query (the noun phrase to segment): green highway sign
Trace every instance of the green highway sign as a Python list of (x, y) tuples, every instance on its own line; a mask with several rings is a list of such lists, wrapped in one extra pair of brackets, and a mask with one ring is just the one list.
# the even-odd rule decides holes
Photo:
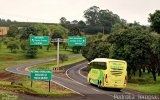
[(30, 80), (52, 80), (52, 70), (33, 70), (31, 71), (30, 72)]
[(74, 36), (68, 36), (68, 45), (71, 46), (86, 46), (86, 37)]
[(30, 45), (49, 45), (49, 37), (47, 36), (30, 36)]

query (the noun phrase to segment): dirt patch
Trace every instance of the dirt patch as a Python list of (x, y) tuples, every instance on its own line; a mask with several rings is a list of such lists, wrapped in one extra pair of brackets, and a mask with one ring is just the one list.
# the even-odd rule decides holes
[(11, 73), (0, 73), (0, 78), (3, 79), (7, 78), (11, 76)]
[(11, 73), (6, 72), (4, 73), (0, 73), (0, 80), (4, 80), (12, 82), (18, 81), (22, 81), (23, 77), (22, 76)]

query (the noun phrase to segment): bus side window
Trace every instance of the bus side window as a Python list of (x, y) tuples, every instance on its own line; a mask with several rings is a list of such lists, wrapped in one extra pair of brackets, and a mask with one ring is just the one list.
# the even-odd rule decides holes
[(91, 63), (89, 63), (87, 67), (91, 67)]
[(91, 69), (92, 68), (94, 67), (94, 66), (93, 62), (88, 65)]
[(108, 65), (107, 67), (107, 63), (105, 63), (106, 69), (107, 69)]
[(107, 69), (106, 64), (105, 62), (99, 62), (99, 69), (106, 70)]
[(92, 62), (92, 68), (97, 69), (98, 67), (96, 62)]

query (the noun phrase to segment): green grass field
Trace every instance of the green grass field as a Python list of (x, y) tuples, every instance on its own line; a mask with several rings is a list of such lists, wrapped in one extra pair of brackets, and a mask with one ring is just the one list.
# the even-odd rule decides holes
[[(1, 59), (0, 61), (11, 61), (18, 60), (22, 60), (29, 59), (25, 57), (24, 53), (21, 49), (17, 50), (17, 53), (10, 53), (12, 52), (8, 49), (7, 48), (5, 45), (1, 45), (0, 52), (0, 59)], [(34, 59), (47, 58), (52, 58), (56, 56), (57, 51), (55, 47), (53, 47), (48, 51), (46, 50), (46, 46), (43, 46), (42, 49), (38, 49), (37, 57)], [(61, 47), (60, 48), (60, 54), (70, 55), (74, 53), (71, 51), (71, 49), (67, 48), (69, 49), (65, 50)]]
[(154, 81), (151, 73), (149, 75), (146, 71), (145, 73), (143, 73), (142, 77), (138, 77), (138, 73), (136, 73), (136, 76), (132, 76), (132, 80), (128, 82), (130, 83), (127, 84), (127, 88), (130, 89), (134, 90), (148, 94), (160, 94), (160, 76), (157, 75), (157, 81), (156, 82)]
[[(42, 69), (46, 69), (53, 70), (54, 67), (56, 67), (56, 61), (52, 62), (50, 62), (38, 65), (30, 67), (29, 69), (31, 70)], [(60, 62), (59, 65), (59, 66), (63, 66), (68, 65), (81, 61), (85, 59), (85, 58), (81, 56), (79, 57), (69, 58), (68, 60), (63, 62), (64, 63)], [(76, 58), (76, 59), (75, 60), (75, 58)]]

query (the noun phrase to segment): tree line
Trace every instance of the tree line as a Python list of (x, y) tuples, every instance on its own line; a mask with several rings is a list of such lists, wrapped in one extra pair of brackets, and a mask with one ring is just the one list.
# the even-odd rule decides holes
[[(50, 39), (61, 38), (66, 38), (69, 36), (87, 36), (87, 43), (85, 47), (71, 47), (73, 52), (77, 53), (81, 51), (82, 55), (88, 60), (90, 61), (95, 58), (100, 57), (126, 60), (128, 64), (128, 69), (127, 67), (129, 79), (138, 71), (139, 73), (139, 77), (141, 77), (144, 71), (148, 70), (148, 73), (152, 73), (154, 79), (156, 82), (156, 74), (160, 75), (160, 29), (160, 10), (156, 10), (155, 13), (149, 15), (148, 21), (152, 24), (149, 26), (143, 26), (139, 24), (136, 20), (134, 23), (129, 23), (112, 12), (108, 10), (102, 10), (98, 7), (94, 6), (84, 11), (84, 17), (86, 18), (86, 22), (82, 21), (73, 20), (72, 22), (68, 21), (65, 17), (60, 18), (60, 24), (54, 25), (40, 24), (28, 25), (24, 27), (19, 27), (10, 25), (9, 31), (6, 38), (5, 38), (4, 42), (10, 50), (14, 53), (17, 49), (21, 48), (27, 57), (36, 57), (37, 52), (39, 48), (43, 48), (40, 46), (29, 46), (29, 36), (32, 35), (40, 36), (47, 35)], [(53, 44), (51, 43), (45, 48), (49, 51)], [(67, 43), (62, 43), (64, 49), (67, 49), (68, 47)], [(53, 45), (56, 46), (56, 43)]]
[(152, 73), (154, 81), (156, 81), (156, 75), (160, 76), (160, 30), (159, 32), (160, 24), (160, 11), (156, 9), (155, 13), (151, 14), (150, 14), (148, 19), (151, 24), (151, 26), (150, 27), (144, 26), (142, 26), (136, 23), (123, 25), (115, 25), (111, 34), (107, 35), (100, 33), (94, 36), (87, 37), (87, 45), (84, 47), (82, 47), (82, 55), (89, 61), (93, 60), (95, 58), (106, 58), (119, 59), (127, 61), (128, 65), (127, 69), (128, 73), (128, 78), (131, 79), (131, 76), (136, 75), (134, 74), (138, 71), (139, 73), (139, 77), (142, 77), (142, 73), (146, 71), (147, 69), (148, 73)]
[(77, 21), (78, 20), (69, 21), (64, 17), (63, 16), (60, 20), (60, 24), (65, 27), (68, 28), (73, 25), (79, 28), (80, 30), (81, 31), (86, 33), (87, 34), (92, 34), (90, 35), (97, 34), (99, 32), (106, 34), (108, 34), (112, 31), (112, 27), (117, 24), (121, 25), (125, 25), (126, 24), (126, 20), (122, 19), (116, 14), (115, 14), (111, 11), (107, 9), (106, 10), (100, 9), (100, 8), (96, 6), (93, 6), (88, 9), (84, 11), (84, 15), (83, 15), (86, 20), (87, 21), (81, 21), (83, 20)]

